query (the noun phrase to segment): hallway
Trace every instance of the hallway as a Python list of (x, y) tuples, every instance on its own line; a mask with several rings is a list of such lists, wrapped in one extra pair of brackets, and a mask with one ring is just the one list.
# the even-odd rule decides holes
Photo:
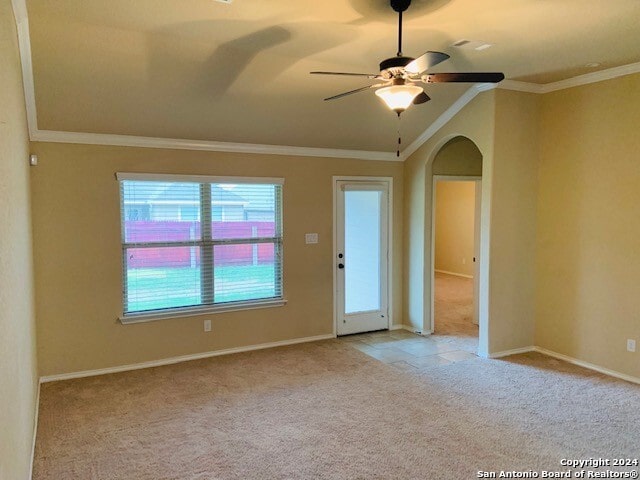
[(437, 340), (453, 342), (459, 349), (477, 354), (478, 342), (478, 326), (473, 323), (473, 279), (436, 272), (435, 277), (435, 330), (431, 337)]

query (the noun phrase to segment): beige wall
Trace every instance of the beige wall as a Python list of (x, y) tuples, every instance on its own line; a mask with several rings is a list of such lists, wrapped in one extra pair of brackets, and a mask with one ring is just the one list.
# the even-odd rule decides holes
[[(501, 90), (482, 93), (403, 164), (374, 162), (51, 144), (33, 144), (33, 149), (41, 156), (41, 165), (32, 172), (36, 258), (37, 302), (40, 364), (44, 375), (112, 366), (230, 347), (331, 333), (332, 327), (331, 260), (331, 175), (393, 175), (395, 179), (394, 319), (422, 330), (430, 321), (429, 303), (431, 288), (428, 266), (431, 244), (432, 159), (443, 144), (460, 134), (472, 139), (483, 153), (482, 222), (485, 249), (481, 253), (481, 281), (488, 292), (485, 306), (487, 353), (535, 345), (637, 376), (638, 355), (625, 352), (625, 340), (638, 337), (638, 305), (632, 290), (639, 280), (634, 216), (638, 203), (637, 137), (632, 133), (639, 120), (636, 106), (640, 81), (637, 75), (540, 96)], [(112, 175), (117, 171), (145, 171), (226, 175), (285, 176), (285, 289), (289, 303), (287, 307), (213, 315), (213, 333), (202, 333), (202, 316), (122, 327), (115, 319), (121, 312), (117, 185)], [(319, 231), (321, 243), (314, 247), (303, 244), (304, 232)]]
[(480, 340), (479, 353), (484, 355), (533, 345), (535, 278), (535, 236), (537, 161), (538, 97), (530, 94), (497, 90), (480, 94), (405, 162), (405, 320), (415, 327), (427, 329), (431, 323), (430, 315), (431, 281), (430, 277), (432, 172), (431, 163), (438, 150), (450, 139), (457, 135), (466, 136), (476, 144), (483, 155), (482, 178), (480, 269)]
[(626, 352), (626, 338), (633, 338), (640, 342), (640, 296), (637, 289), (640, 284), (640, 134), (640, 74), (547, 94), (543, 97), (541, 117), (541, 158), (538, 211), (537, 271), (538, 277), (536, 331), (536, 345), (636, 377), (640, 377), (640, 353)]
[[(42, 376), (129, 364), (181, 355), (333, 333), (332, 175), (373, 175), (394, 177), (394, 231), (393, 316), (396, 323), (401, 324), (403, 167), (401, 163), (353, 160), (292, 157), (35, 143), (31, 146), (40, 156), (40, 165), (32, 173), (39, 349), (39, 362)], [(166, 320), (134, 325), (121, 325), (116, 318), (122, 313), (119, 193), (114, 173), (118, 171), (221, 175), (226, 176), (267, 176), (284, 177), (284, 289), (288, 304), (283, 307)], [(305, 232), (318, 232), (320, 241), (319, 245), (305, 245)], [(212, 319), (212, 333), (203, 333), (204, 318)]]
[(435, 270), (437, 270), (470, 276), (474, 276), (474, 265), (473, 261), (474, 251), (475, 183), (471, 181), (437, 181), (436, 186)]
[(490, 352), (501, 352), (517, 348), (532, 346), (534, 341), (535, 305), (535, 269), (536, 207), (538, 168), (538, 136), (540, 95), (503, 90), (496, 90), (494, 156), (491, 210), (491, 241), (489, 282), (490, 296)]
[(28, 158), (29, 148), (23, 90), (18, 53), (16, 28), (10, 0), (0, 0), (0, 280), (0, 479), (26, 480), (29, 474), (37, 385), (36, 350), (33, 299), (33, 290)]
[[(482, 238), (481, 243), (485, 250), (489, 240), (489, 224), (491, 200), (490, 196), (492, 179), (494, 130), (495, 92), (490, 91), (480, 94), (405, 161), (405, 191), (404, 244), (405, 248), (404, 291), (404, 305), (405, 323), (419, 330), (428, 331), (431, 327), (430, 299), (432, 294), (431, 285), (431, 268), (432, 208), (431, 204), (433, 176), (432, 167), (434, 158), (440, 149), (449, 141), (459, 135), (467, 137), (477, 145), (483, 156), (482, 169), (482, 200)], [(480, 252), (480, 277), (481, 285), (488, 285), (488, 250)], [(480, 326), (480, 353), (486, 354), (487, 346), (488, 322), (482, 322)], [(480, 315), (488, 316), (488, 304), (480, 295)], [(474, 174), (464, 171), (465, 175)]]
[(474, 143), (466, 137), (459, 136), (451, 139), (437, 151), (431, 166), (431, 174), (436, 175), (459, 176), (482, 176), (482, 154)]

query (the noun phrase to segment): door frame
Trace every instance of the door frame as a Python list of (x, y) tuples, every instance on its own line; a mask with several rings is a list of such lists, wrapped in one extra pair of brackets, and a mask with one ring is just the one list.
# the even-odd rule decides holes
[(480, 179), (475, 181), (474, 228), (474, 306), (473, 323), (479, 326), (480, 322), (480, 259), (481, 251), (480, 247), (481, 239), (481, 217), (482, 195), (482, 180)]
[(392, 294), (393, 290), (393, 238), (393, 177), (359, 176), (332, 176), (333, 200), (333, 227), (332, 234), (333, 246), (332, 251), (333, 273), (333, 336), (337, 338), (338, 307), (338, 296), (337, 292), (338, 286), (337, 249), (338, 241), (337, 236), (338, 228), (338, 195), (341, 193), (337, 186), (339, 181), (371, 183), (385, 183), (388, 190), (388, 199), (387, 244), (388, 248), (387, 259), (387, 323), (389, 331), (393, 329), (393, 298)]
[(425, 333), (432, 334), (435, 330), (435, 250), (436, 228), (436, 187), (438, 181), (475, 181), (474, 229), (474, 255), (478, 257), (474, 267), (474, 317), (477, 313), (478, 325), (482, 320), (479, 310), (479, 305), (480, 301), (479, 297), (482, 293), (482, 289), (480, 283), (480, 261), (479, 254), (482, 250), (480, 245), (481, 239), (480, 231), (482, 192), (482, 176), (433, 175), (432, 186), (432, 199), (431, 206), (432, 210), (431, 221), (431, 270), (430, 274), (431, 282), (430, 315), (431, 322), (429, 326), (429, 330)]

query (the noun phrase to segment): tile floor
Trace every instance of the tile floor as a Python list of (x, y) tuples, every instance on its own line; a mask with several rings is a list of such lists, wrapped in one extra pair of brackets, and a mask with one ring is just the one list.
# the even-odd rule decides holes
[(469, 351), (469, 345), (463, 341), (457, 341), (454, 337), (424, 336), (419, 335), (403, 330), (394, 330), (368, 333), (339, 337), (342, 341), (378, 360), (401, 370), (417, 372), (432, 367), (477, 358), (473, 350)]
[(339, 337), (355, 348), (383, 362), (405, 371), (419, 371), (428, 368), (477, 358), (478, 338), (478, 327), (472, 323), (473, 295), (473, 280), (440, 273), (436, 273), (435, 278), (435, 332), (429, 336), (421, 336), (405, 330), (385, 331)]

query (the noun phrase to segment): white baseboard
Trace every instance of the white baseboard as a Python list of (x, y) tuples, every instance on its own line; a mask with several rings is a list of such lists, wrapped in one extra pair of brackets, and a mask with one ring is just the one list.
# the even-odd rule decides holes
[[(610, 376), (624, 380), (636, 384), (640, 384), (640, 378), (635, 377), (571, 357), (536, 346), (528, 346), (504, 351), (496, 352), (486, 355), (479, 352), (478, 355), (483, 358), (496, 359), (514, 355), (532, 352), (537, 352), (585, 368)], [(421, 335), (428, 335), (432, 332), (423, 332), (412, 326), (402, 325), (395, 325), (390, 328), (393, 330), (402, 329)]]
[(636, 384), (640, 384), (640, 378), (632, 376), (612, 370), (584, 361), (537, 346), (529, 346), (527, 347), (520, 348), (499, 352), (492, 353), (487, 357), (493, 359), (530, 352), (535, 352), (567, 362), (591, 370), (613, 377), (621, 379)]
[(38, 421), (39, 417), (40, 392), (41, 388), (41, 383), (38, 381), (34, 418), (33, 435), (32, 439), (31, 460), (30, 458), (29, 479), (31, 480), (33, 477), (33, 470), (35, 454), (35, 450), (37, 434)]
[(402, 327), (401, 328), (405, 330), (415, 334), (422, 335), (423, 333), (419, 328), (414, 326), (408, 325), (402, 325)]
[(636, 384), (640, 384), (640, 378), (636, 377), (612, 370), (559, 353), (539, 347), (534, 347), (535, 351), (548, 356), (585, 368), (610, 376), (624, 380)]
[(466, 278), (470, 278), (470, 279), (474, 278), (473, 275), (470, 275), (464, 274), (448, 271), (443, 270), (435, 269), (434, 272), (439, 273), (455, 276)]
[(306, 337), (294, 339), (226, 349), (206, 352), (163, 359), (119, 366), (99, 369), (74, 372), (63, 374), (44, 376), (40, 377), (40, 382), (43, 383), (109, 374), (173, 364), (218, 356), (277, 347), (297, 344), (317, 341), (336, 338), (334, 334), (327, 334), (310, 337)]
[(488, 358), (495, 359), (513, 355), (515, 355), (529, 352), (536, 351), (536, 346), (528, 346), (525, 347), (514, 349), (498, 352), (488, 354)]

